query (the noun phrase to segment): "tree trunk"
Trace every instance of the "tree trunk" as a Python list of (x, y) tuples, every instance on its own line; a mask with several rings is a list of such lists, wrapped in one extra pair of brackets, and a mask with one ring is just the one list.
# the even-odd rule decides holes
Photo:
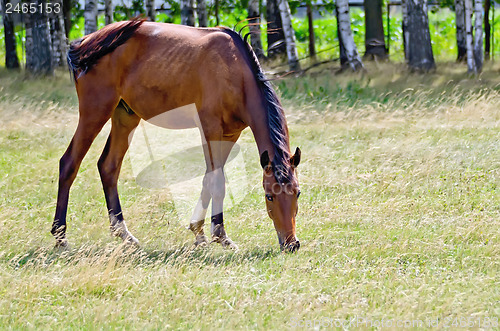
[(208, 19), (206, 7), (206, 0), (197, 0), (197, 6), (198, 18), (198, 22), (200, 27), (207, 27), (208, 25)]
[(182, 0), (180, 1), (181, 7), (181, 24), (191, 26), (195, 26), (194, 4), (194, 0)]
[(354, 71), (356, 71), (363, 68), (363, 64), (359, 56), (352, 34), (350, 17), (348, 0), (337, 0), (337, 13), (340, 38), (345, 50), (345, 54), (347, 59), (346, 65), (350, 67)]
[(383, 26), (382, 9), (382, 0), (364, 0), (365, 14), (365, 48), (366, 50), (363, 59), (369, 59), (371, 60), (378, 59), (382, 60), (387, 59), (387, 50), (385, 44), (385, 38)]
[(286, 46), (287, 54), (290, 71), (301, 71), (298, 55), (296, 45), (295, 31), (294, 31), (291, 19), (291, 12), (289, 7), (288, 0), (280, 0), (279, 5), (283, 26), (284, 36), (285, 34)]
[(267, 3), (266, 20), (267, 18), (267, 34), (268, 52), (267, 56), (270, 58), (286, 53), (286, 47), (282, 21), (277, 0), (268, 0)]
[[(146, 0), (146, 15), (150, 20), (154, 22), (156, 19), (156, 14), (155, 1), (153, 0)], [(106, 0), (108, 1), (110, 0)]]
[(308, 29), (309, 51), (309, 56), (311, 57), (312, 61), (316, 61), (317, 59), (316, 57), (315, 40), (314, 24), (313, 19), (313, 9), (312, 5), (310, 1), (307, 1), (306, 5), (307, 7)]
[(455, 0), (456, 25), (457, 50), (457, 61), (462, 62), (466, 60), (466, 51), (467, 53), (466, 44), (465, 20), (465, 15), (464, 0)]
[(408, 62), (409, 58), (409, 35), (408, 24), (409, 20), (408, 11), (408, 0), (401, 0), (402, 14), (402, 23), (403, 41), (404, 53), (406, 62)]
[[(26, 59), (26, 66), (27, 72), (33, 75), (49, 75), (53, 74), (53, 67), (51, 49), (51, 40), (49, 32), (49, 24), (48, 19), (44, 11), (38, 11), (38, 10), (33, 13), (25, 15), (26, 33), (25, 39)], [(37, 9), (39, 6), (43, 6), (45, 0), (36, 0)]]
[(469, 73), (476, 73), (477, 71), (475, 64), (474, 55), (474, 50), (473, 45), (474, 43), (472, 27), (472, 0), (464, 0), (465, 18), (466, 43), (467, 65)]
[(483, 18), (482, 14), (483, 8), (482, 0), (475, 0), (474, 3), (475, 29), (474, 27), (474, 57), (476, 69), (477, 73), (481, 72), (483, 64), (483, 28), (482, 24), (483, 22)]
[[(66, 65), (66, 53), (67, 49), (66, 44), (66, 36), (64, 28), (64, 21), (63, 12), (53, 13), (50, 19), (50, 32), (52, 44), (51, 45), (51, 50), (53, 58), (53, 65), (56, 67), (61, 67)], [(57, 3), (62, 5), (62, 0), (53, 0), (52, 3)]]
[(427, 12), (427, 0), (407, 0), (408, 20), (408, 51), (408, 64), (412, 70), (423, 71), (425, 72), (435, 68), (435, 65), (431, 43), (430, 35)]
[(261, 37), (260, 20), (259, 0), (250, 0), (248, 4), (248, 24), (250, 32), (250, 43), (257, 57), (260, 59), (264, 58), (265, 56), (262, 49)]
[[(113, 21), (113, 5), (112, 0), (104, 0), (105, 16), (105, 24), (107, 25), (112, 23)], [(148, 14), (149, 16), (149, 11)]]
[(9, 4), (9, 0), (2, 0), (3, 15), (3, 19), (5, 42), (5, 50), (6, 48), (5, 58), (6, 68), (11, 69), (18, 68), (20, 67), (18, 58), (13, 19), (11, 14), (6, 13), (5, 9), (8, 2)]
[(66, 37), (67, 38), (69, 38), (69, 34), (71, 30), (72, 26), (71, 17), (71, 0), (63, 0), (62, 3), (63, 7), (62, 7), (64, 22), (64, 29)]
[(484, 7), (484, 14), (485, 12), (484, 19), (485, 40), (485, 60), (489, 60), (490, 59), (490, 55), (491, 43), (490, 45), (491, 39), (491, 27), (490, 23), (489, 14), (491, 6), (491, 1), (489, 0), (485, 0)]
[(84, 13), (85, 23), (85, 35), (87, 35), (93, 32), (97, 31), (97, 17), (98, 15), (97, 0), (85, 0), (85, 9)]
[(346, 68), (348, 68), (348, 61), (341, 33), (339, 16), (338, 15), (339, 12), (336, 7), (336, 12), (337, 32), (337, 36), (339, 47), (339, 57), (341, 68), (342, 70)]
[(214, 4), (215, 10), (216, 26), (219, 26), (220, 22), (219, 13), (219, 0), (215, 0)]

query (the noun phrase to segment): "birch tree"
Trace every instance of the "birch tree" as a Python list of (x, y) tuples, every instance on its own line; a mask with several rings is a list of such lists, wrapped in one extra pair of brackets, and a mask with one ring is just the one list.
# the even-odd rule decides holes
[(409, 35), (408, 24), (409, 20), (408, 15), (408, 0), (401, 0), (402, 16), (402, 23), (403, 41), (405, 60), (408, 61), (409, 57)]
[(66, 38), (70, 37), (69, 36), (69, 32), (71, 31), (72, 24), (71, 17), (71, 0), (62, 0), (62, 9), (64, 21), (64, 27)]
[(338, 10), (336, 10), (336, 15), (337, 31), (337, 35), (339, 47), (339, 58), (341, 67), (341, 71), (342, 70), (349, 67), (348, 65), (348, 61), (345, 48), (343, 41), (339, 22), (340, 22), (338, 15)]
[(207, 13), (206, 0), (197, 0), (197, 4), (198, 22), (200, 27), (207, 27), (208, 25), (208, 17)]
[(267, 57), (272, 58), (278, 56), (278, 55), (286, 53), (286, 49), (285, 38), (283, 31), (283, 26), (280, 12), (277, 0), (267, 0), (266, 21), (267, 19), (267, 36), (268, 52)]
[(432, 48), (428, 21), (427, 6), (427, 0), (408, 0), (406, 4), (407, 5), (408, 19), (408, 41), (408, 65), (412, 70), (423, 71), (428, 71), (435, 68), (435, 63)]
[(219, 0), (214, 0), (214, 14), (216, 21), (216, 26), (219, 26), (220, 22), (219, 13)]
[(97, 17), (98, 15), (97, 0), (85, 0), (85, 8), (84, 12), (85, 26), (85, 33), (86, 35), (91, 33), (97, 31)]
[(146, 11), (146, 15), (150, 20), (154, 22), (156, 19), (156, 15), (155, 0), (145, 0)]
[(455, 0), (455, 4), (456, 26), (457, 50), (457, 61), (461, 62), (466, 60), (466, 44), (465, 21), (465, 15), (464, 0)]
[(482, 0), (474, 0), (474, 19), (475, 23), (474, 32), (474, 48), (473, 52), (476, 70), (476, 74), (477, 73), (481, 72), (483, 64), (483, 25), (482, 27), (483, 20), (482, 13), (483, 7)]
[(382, 0), (364, 0), (365, 16), (365, 53), (363, 59), (387, 59), (387, 51), (385, 43), (385, 38), (383, 26), (382, 9)]
[(467, 65), (469, 73), (476, 73), (477, 71), (476, 64), (474, 58), (474, 44), (472, 26), (472, 0), (464, 0), (465, 18), (466, 43)]
[(250, 32), (250, 43), (257, 57), (260, 59), (265, 58), (262, 48), (261, 38), (260, 19), (259, 0), (250, 0), (248, 4), (248, 24)]
[(104, 6), (105, 24), (107, 25), (112, 23), (113, 21), (113, 5), (112, 0), (104, 0)]
[[(63, 12), (61, 11), (57, 13), (53, 11), (49, 20), (50, 24), (51, 51), (53, 58), (53, 65), (56, 67), (66, 66), (66, 59), (67, 43), (65, 29)], [(53, 3), (57, 3), (62, 7), (62, 0), (53, 0), (52, 4)]]
[(8, 2), (10, 1), (6, 0), (2, 0), (3, 16), (4, 33), (5, 41), (5, 60), (6, 68), (11, 69), (19, 68), (20, 67), (17, 53), (17, 49), (14, 28), (14, 22), (11, 14), (6, 12), (5, 8)]
[(181, 24), (191, 26), (195, 26), (194, 2), (194, 0), (182, 0), (180, 1), (181, 7)]
[(349, 9), (349, 5), (348, 0), (337, 0), (337, 13), (340, 39), (345, 50), (345, 54), (347, 61), (346, 65), (354, 71), (356, 71), (363, 68), (363, 64), (358, 54), (357, 48), (354, 42), (353, 36), (351, 28), (351, 23)]
[(291, 16), (291, 12), (289, 7), (288, 0), (280, 0), (279, 5), (280, 12), (283, 25), (283, 30), (285, 37), (286, 47), (289, 66), (291, 71), (297, 71), (301, 70), (299, 61), (298, 60), (298, 55), (297, 51), (296, 44), (295, 32), (292, 25)]
[(309, 51), (309, 56), (311, 57), (312, 61), (316, 61), (316, 57), (315, 36), (314, 28), (313, 15), (313, 7), (311, 1), (312, 0), (307, 0), (306, 3), (307, 11), (308, 29)]
[(485, 41), (484, 58), (487, 60), (491, 59), (490, 58), (491, 44), (490, 45), (491, 39), (491, 28), (489, 14), (491, 6), (491, 0), (485, 0), (484, 3), (484, 37)]
[[(51, 49), (51, 40), (49, 30), (49, 22), (45, 12), (36, 10), (34, 13), (27, 13), (25, 16), (25, 23), (26, 27), (25, 34), (26, 64), (27, 72), (33, 75), (49, 75), (53, 74), (53, 67)], [(39, 6), (43, 6), (44, 0), (36, 0), (37, 9)]]

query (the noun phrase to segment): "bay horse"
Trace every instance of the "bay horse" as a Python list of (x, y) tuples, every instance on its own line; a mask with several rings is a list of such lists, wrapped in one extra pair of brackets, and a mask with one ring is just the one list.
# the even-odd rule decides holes
[(124, 220), (117, 190), (117, 182), (122, 162), (129, 145), (129, 138), (142, 119), (147, 120), (186, 105), (195, 104), (198, 120), (192, 120), (192, 127), (198, 127), (202, 136), (206, 167), (201, 193), (189, 226), (195, 236), (195, 245), (209, 243), (203, 229), (208, 206), (212, 200), (211, 229), (212, 241), (220, 243), (223, 247), (238, 248), (225, 233), (223, 221), (223, 201), (225, 194), (225, 180), (223, 168), (232, 147), (239, 137), (242, 130), (249, 126), (256, 140), (263, 172), (263, 183), (267, 211), (274, 224), (282, 250), (295, 251), (301, 246), (296, 236), (296, 217), (300, 192), (295, 170), (300, 161), (301, 152), (298, 147), (293, 156), (290, 151), (289, 135), (284, 111), (276, 94), (263, 72), (251, 47), (238, 33), (226, 28), (198, 28), (133, 19), (128, 21), (114, 23), (71, 43), (67, 56), (69, 68), (74, 80), (79, 102), (79, 121), (70, 145), (60, 160), (57, 204), (52, 230), (57, 246), (66, 246), (66, 220), (69, 192), (83, 158), (106, 122), (111, 118), (111, 130), (98, 164), (110, 220), (110, 232), (128, 242), (138, 244), (138, 240), (128, 230)]

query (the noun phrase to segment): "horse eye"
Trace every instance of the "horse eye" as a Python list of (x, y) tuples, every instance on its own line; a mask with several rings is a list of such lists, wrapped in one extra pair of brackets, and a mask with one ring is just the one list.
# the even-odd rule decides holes
[(298, 191), (297, 196), (298, 199), (301, 193), (301, 191)]
[(273, 201), (273, 196), (269, 194), (266, 194), (266, 199), (269, 201)]

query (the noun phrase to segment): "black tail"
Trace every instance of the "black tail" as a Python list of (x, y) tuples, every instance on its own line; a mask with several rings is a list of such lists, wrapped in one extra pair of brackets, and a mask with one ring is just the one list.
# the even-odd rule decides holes
[(100, 58), (112, 52), (118, 47), (123, 44), (132, 37), (141, 24), (146, 20), (143, 19), (134, 19), (130, 21), (117, 23), (109, 25), (98, 31), (88, 35), (71, 43), (67, 55), (67, 60), (69, 69), (72, 74), (75, 81), (82, 75), (89, 71), (96, 65)]

